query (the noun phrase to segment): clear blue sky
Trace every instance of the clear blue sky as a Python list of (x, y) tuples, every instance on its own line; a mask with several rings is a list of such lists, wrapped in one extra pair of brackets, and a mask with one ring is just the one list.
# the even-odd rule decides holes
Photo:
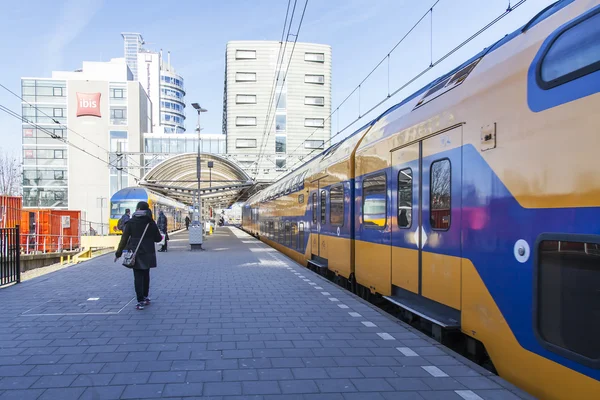
[[(0, 52), (3, 56), (0, 78), (1, 83), (20, 94), (20, 76), (51, 77), (51, 70), (73, 70), (80, 67), (83, 60), (104, 61), (123, 55), (122, 31), (141, 32), (149, 48), (170, 50), (172, 63), (185, 80), (188, 106), (186, 127), (190, 132), (195, 126), (195, 116), (188, 104), (198, 102), (210, 111), (202, 116), (204, 132), (221, 133), (225, 45), (229, 40), (280, 40), (287, 4), (285, 0), (150, 1), (132, 0), (29, 0), (12, 2), (10, 7), (3, 7), (0, 26)], [(331, 44), (333, 57), (332, 96), (334, 108), (340, 103), (431, 5), (436, 0), (310, 0), (299, 36), (300, 41)], [(507, 8), (508, 0), (441, 0), (433, 12), (433, 54), (435, 60), (492, 20)], [(511, 14), (413, 85), (386, 102), (377, 112), (387, 108), (442, 73), (447, 71), (503, 36), (520, 27), (552, 0), (529, 0)], [(428, 65), (430, 61), (430, 30), (429, 17), (392, 55), (390, 65), (390, 85), (392, 91)], [(361, 107), (363, 111), (387, 95), (387, 64), (362, 86)], [(20, 155), (21, 133), (19, 121), (0, 112), (0, 147)], [(358, 99), (357, 95), (340, 111), (339, 126), (343, 127), (357, 117)], [(20, 113), (20, 101), (0, 88), (0, 103)], [(297, 15), (298, 19), (305, 0), (298, 0)], [(332, 120), (334, 134), (337, 129), (337, 117)]]

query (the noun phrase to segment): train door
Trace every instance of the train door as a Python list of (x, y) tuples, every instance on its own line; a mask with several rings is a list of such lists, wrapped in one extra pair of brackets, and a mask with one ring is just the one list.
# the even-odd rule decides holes
[(446, 325), (457, 324), (459, 316), (451, 309), (461, 310), (461, 238), (462, 128), (459, 127), (391, 152), (392, 172), (392, 271), (393, 299), (402, 301), (402, 305), (431, 316)]
[(461, 204), (462, 184), (462, 128), (460, 127), (423, 141), (421, 165), (422, 169), (421, 202), (421, 294), (425, 297), (457, 310), (461, 308)]
[(326, 221), (325, 211), (326, 197), (326, 191), (322, 189), (321, 180), (313, 181), (316, 187), (315, 190), (310, 192), (311, 211), (311, 250), (312, 258), (319, 257), (324, 257), (322, 250), (321, 236), (320, 234), (324, 221)]
[(421, 186), (420, 161), (420, 143), (416, 143), (397, 150), (391, 153), (392, 172), (391, 177), (391, 191), (392, 205), (391, 209), (392, 247), (392, 285), (417, 294), (419, 293), (420, 259), (420, 240), (421, 212), (419, 191)]

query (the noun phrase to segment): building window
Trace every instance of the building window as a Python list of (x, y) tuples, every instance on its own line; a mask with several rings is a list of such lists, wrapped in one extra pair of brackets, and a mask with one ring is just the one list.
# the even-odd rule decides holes
[(53, 116), (56, 117), (63, 117), (64, 115), (64, 109), (62, 108), (54, 108), (53, 111)]
[(64, 93), (63, 92), (64, 88), (60, 87), (54, 87), (53, 90), (53, 96), (62, 97), (64, 97)]
[(312, 194), (312, 219), (314, 224), (318, 223), (317, 222), (317, 194), (316, 192)]
[(55, 137), (61, 138), (65, 137), (65, 129), (58, 128), (54, 128), (53, 131)]
[(255, 148), (257, 147), (257, 143), (256, 139), (236, 139), (236, 148)]
[(256, 104), (257, 102), (257, 96), (255, 95), (247, 95), (239, 94), (237, 95), (236, 96), (236, 103), (239, 104)]
[(451, 164), (449, 159), (443, 159), (431, 163), (430, 182), (430, 223), (433, 230), (447, 230), (450, 228), (451, 210)]
[(256, 126), (257, 124), (257, 122), (256, 117), (236, 117), (236, 126)]
[(256, 82), (256, 73), (246, 72), (237, 72), (235, 76), (236, 82)]
[(64, 171), (60, 170), (55, 170), (54, 173), (54, 179), (57, 180), (64, 180)]
[(305, 61), (314, 62), (324, 63), (324, 53), (318, 53), (310, 52), (306, 52), (305, 55)]
[(54, 191), (54, 200), (64, 200), (64, 192), (60, 191)]
[(276, 131), (281, 132), (285, 132), (286, 130), (286, 122), (287, 120), (286, 115), (276, 115)]
[(321, 225), (325, 225), (326, 223), (326, 205), (327, 199), (326, 192), (325, 190), (321, 190), (320, 206), (320, 219)]
[(596, 10), (591, 16), (587, 16), (578, 23), (570, 26), (556, 37), (542, 58), (538, 71), (538, 79), (543, 89), (549, 89), (591, 73), (600, 69), (600, 35), (600, 11)]
[(386, 225), (386, 207), (387, 203), (386, 188), (386, 173), (379, 173), (365, 178), (363, 182), (363, 196), (362, 211), (364, 228), (373, 229), (384, 229)]
[(110, 111), (111, 124), (116, 125), (122, 125), (126, 124), (127, 113), (125, 108), (111, 108)]
[(276, 136), (275, 140), (276, 148), (276, 153), (285, 153), (286, 151), (286, 136)]
[(110, 97), (112, 98), (116, 98), (121, 99), (125, 97), (124, 94), (124, 89), (120, 88), (111, 88), (110, 91)]
[(304, 126), (306, 127), (310, 127), (323, 128), (324, 126), (324, 119), (322, 118), (305, 118), (305, 122)]
[(64, 151), (62, 150), (54, 150), (54, 159), (63, 159), (64, 157)]
[(284, 170), (286, 167), (286, 160), (284, 159), (276, 159), (276, 169), (279, 170)]
[(598, 311), (598, 289), (600, 285), (600, 235), (542, 234), (538, 240), (534, 277), (534, 316), (537, 336), (544, 346), (557, 353), (593, 368), (600, 367), (600, 347), (597, 340), (600, 335), (600, 320), (593, 313)]
[(236, 50), (236, 58), (237, 60), (248, 59), (256, 59), (256, 51), (254, 50)]
[(344, 221), (345, 206), (344, 201), (344, 189), (342, 184), (331, 186), (330, 193), (330, 224), (337, 226), (342, 226)]
[(324, 97), (312, 96), (306, 96), (305, 99), (305, 105), (324, 106)]
[(281, 93), (277, 95), (277, 109), (280, 110), (285, 110), (287, 106), (287, 97), (285, 93)]
[(305, 77), (305, 83), (318, 84), (324, 84), (324, 75), (320, 75), (306, 74)]
[(398, 226), (401, 228), (409, 228), (412, 223), (412, 182), (412, 170), (409, 168), (399, 170), (398, 179)]
[(324, 141), (322, 140), (308, 140), (304, 142), (304, 148), (309, 149), (323, 149), (324, 147)]

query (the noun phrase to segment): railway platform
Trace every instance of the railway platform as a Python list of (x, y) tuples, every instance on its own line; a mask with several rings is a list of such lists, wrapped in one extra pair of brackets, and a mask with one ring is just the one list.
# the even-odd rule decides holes
[(167, 253), (158, 253), (158, 267), (151, 272), (151, 305), (142, 311), (135, 310), (132, 273), (108, 255), (0, 290), (0, 399), (109, 399), (158, 398), (350, 400), (355, 399), (503, 400), (530, 398), (510, 384), (442, 346), (438, 343), (298, 264), (236, 228), (222, 227), (204, 241), (205, 252), (190, 251), (185, 232), (173, 236)]

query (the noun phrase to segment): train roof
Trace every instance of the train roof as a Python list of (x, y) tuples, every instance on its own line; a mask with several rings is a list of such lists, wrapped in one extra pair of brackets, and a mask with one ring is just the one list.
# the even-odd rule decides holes
[(524, 25), (481, 51), (455, 68), (445, 74), (440, 76), (418, 90), (398, 103), (392, 106), (372, 120), (365, 124), (337, 143), (330, 146), (303, 164), (295, 170), (290, 172), (274, 183), (248, 199), (247, 204), (257, 201), (262, 201), (266, 198), (272, 197), (271, 191), (282, 196), (301, 185), (300, 178), (306, 176), (308, 167), (311, 163), (320, 158), (324, 158), (334, 152), (345, 143), (362, 131), (364, 136), (370, 127), (389, 114), (409, 102), (422, 95), (439, 83), (455, 74), (459, 71), (485, 56), (496, 50), (568, 5), (576, 0), (560, 0), (543, 9)]
[(116, 192), (111, 198), (111, 202), (120, 201), (148, 201), (148, 199), (153, 199), (158, 201), (163, 204), (168, 205), (175, 207), (182, 208), (188, 208), (184, 204), (164, 196), (148, 189), (141, 187), (127, 187)]

